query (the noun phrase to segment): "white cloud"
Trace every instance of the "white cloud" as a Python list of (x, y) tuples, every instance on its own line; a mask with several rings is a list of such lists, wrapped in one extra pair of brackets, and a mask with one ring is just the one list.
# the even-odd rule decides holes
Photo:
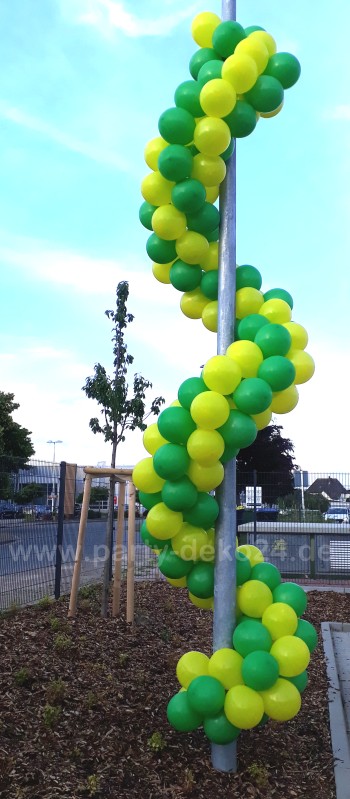
[[(66, 19), (74, 23), (91, 25), (96, 27), (104, 34), (108, 34), (111, 28), (120, 31), (129, 37), (162, 36), (169, 34), (183, 21), (198, 11), (200, 7), (198, 0), (190, 5), (162, 16), (158, 14), (152, 18), (145, 19), (128, 10), (125, 2), (117, 2), (117, 0), (60, 0), (61, 11)], [(166, 6), (173, 6), (175, 3), (167, 3)]]
[(350, 104), (341, 104), (328, 108), (324, 113), (324, 117), (326, 120), (341, 121), (350, 121)]

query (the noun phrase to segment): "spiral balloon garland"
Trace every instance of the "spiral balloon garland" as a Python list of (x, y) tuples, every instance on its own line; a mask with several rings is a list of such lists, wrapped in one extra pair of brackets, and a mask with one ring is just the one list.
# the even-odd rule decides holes
[[(139, 491), (140, 501), (149, 511), (141, 530), (142, 541), (157, 553), (159, 570), (173, 586), (187, 588), (190, 601), (199, 608), (212, 609), (214, 589), (215, 522), (220, 508), (211, 493), (223, 481), (225, 464), (255, 440), (258, 432), (269, 424), (272, 414), (292, 412), (298, 401), (298, 386), (313, 377), (314, 361), (305, 350), (308, 340), (306, 329), (292, 319), (293, 300), (289, 292), (278, 287), (262, 293), (262, 274), (252, 265), (243, 265), (236, 268), (236, 309), (235, 338), (224, 355), (210, 357), (199, 376), (190, 377), (181, 384), (177, 398), (144, 433), (144, 446), (149, 455), (135, 466), (132, 479)], [(190, 60), (191, 79), (180, 84), (175, 93), (175, 105), (162, 113), (158, 125), (160, 136), (147, 143), (144, 160), (152, 171), (144, 178), (141, 189), (144, 200), (139, 214), (142, 224), (152, 232), (146, 246), (156, 279), (182, 292), (180, 308), (189, 319), (200, 319), (209, 331), (217, 331), (219, 211), (215, 204), (236, 139), (253, 133), (259, 117), (274, 117), (283, 107), (284, 91), (294, 85), (300, 76), (300, 63), (290, 53), (278, 53), (272, 36), (259, 27), (245, 29), (236, 21), (221, 22), (216, 15), (206, 11), (193, 19), (192, 34), (200, 48)], [(306, 609), (306, 594), (298, 585), (281, 582), (281, 575), (256, 547), (247, 545), (236, 550), (237, 604), (241, 616), (233, 637), (233, 649), (218, 650), (210, 659), (200, 652), (188, 652), (178, 661), (177, 674), (181, 688), (168, 705), (168, 720), (178, 731), (190, 731), (201, 725), (211, 742), (223, 744), (234, 740), (241, 730), (262, 724), (269, 718), (281, 721), (290, 719), (300, 710), (301, 694), (307, 683), (306, 668), (318, 638), (313, 627), (300, 617)]]

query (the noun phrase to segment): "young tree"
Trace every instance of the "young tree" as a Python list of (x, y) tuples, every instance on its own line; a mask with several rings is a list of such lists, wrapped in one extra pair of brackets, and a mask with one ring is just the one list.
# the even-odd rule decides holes
[[(90, 499), (90, 504), (106, 500), (107, 500), (109, 495), (109, 491), (107, 487), (100, 486), (96, 486), (91, 488)], [(83, 500), (83, 491), (76, 498), (76, 503), (81, 503)]]
[(282, 497), (293, 492), (294, 484), (293, 477), (294, 461), (293, 454), (295, 445), (287, 438), (282, 437), (281, 433), (282, 427), (275, 424), (271, 424), (258, 433), (256, 440), (252, 445), (241, 450), (237, 457), (237, 488), (240, 492), (248, 485), (254, 485), (254, 471), (257, 472), (257, 485), (262, 487), (262, 494), (263, 502), (275, 503), (278, 497)]
[(12, 415), (19, 407), (19, 403), (15, 402), (13, 393), (0, 392), (0, 497), (5, 499), (9, 497), (11, 493), (11, 483), (9, 475), (12, 473), (16, 473), (22, 468), (24, 468), (28, 460), (34, 453), (34, 448), (30, 438), (31, 432), (13, 420)]
[[(90, 419), (90, 428), (95, 434), (101, 433), (106, 441), (112, 444), (111, 467), (115, 469), (117, 448), (120, 443), (124, 441), (126, 430), (146, 429), (145, 419), (151, 414), (158, 415), (164, 400), (162, 396), (153, 399), (146, 413), (146, 390), (152, 387), (152, 383), (139, 374), (134, 374), (132, 393), (130, 389), (127, 376), (134, 357), (128, 353), (124, 337), (125, 328), (133, 321), (134, 316), (127, 312), (127, 301), (129, 294), (129, 285), (127, 281), (122, 281), (116, 287), (116, 310), (106, 310), (105, 315), (113, 322), (113, 374), (108, 375), (105, 367), (99, 363), (95, 364), (93, 377), (87, 377), (83, 390), (88, 398), (95, 400), (101, 408), (102, 422), (96, 416)], [(106, 552), (111, 553), (112, 542), (115, 478), (111, 476), (110, 483), (106, 537)], [(104, 567), (102, 593), (101, 615), (106, 616), (107, 612), (110, 574), (109, 558), (106, 557)]]
[(15, 494), (14, 498), (17, 503), (21, 505), (32, 504), (37, 504), (36, 501), (46, 494), (46, 485), (41, 484), (33, 482), (34, 483), (28, 483), (23, 485), (19, 491)]

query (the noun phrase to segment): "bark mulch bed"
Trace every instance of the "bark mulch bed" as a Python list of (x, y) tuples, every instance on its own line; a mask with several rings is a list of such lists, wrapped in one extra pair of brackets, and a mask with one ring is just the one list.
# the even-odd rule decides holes
[[(210, 654), (211, 634), (211, 615), (190, 605), (184, 593), (160, 582), (136, 585), (136, 619), (134, 629), (130, 629), (122, 618), (101, 620), (95, 590), (84, 589), (77, 618), (67, 622), (67, 600), (27, 608), (2, 617), (0, 621), (0, 795), (5, 799), (78, 799), (82, 797), (144, 799), (239, 799), (332, 799), (335, 794), (328, 716), (327, 687), (322, 645), (314, 653), (309, 671), (310, 683), (304, 696), (303, 707), (297, 718), (283, 725), (270, 722), (263, 728), (245, 733), (238, 739), (239, 774), (227, 775), (213, 771), (210, 764), (210, 747), (202, 731), (181, 735), (170, 729), (166, 719), (166, 704), (177, 688), (175, 669), (178, 658), (188, 649), (199, 649)], [(306, 617), (317, 626), (324, 620), (350, 621), (350, 595), (316, 591), (309, 594), (309, 606)]]

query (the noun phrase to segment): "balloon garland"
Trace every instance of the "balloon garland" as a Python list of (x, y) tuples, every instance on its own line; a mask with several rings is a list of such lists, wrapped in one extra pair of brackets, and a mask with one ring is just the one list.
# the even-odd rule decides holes
[[(252, 265), (243, 265), (236, 268), (236, 306), (235, 337), (225, 353), (208, 359), (200, 377), (190, 377), (181, 384), (177, 398), (144, 433), (144, 445), (148, 455), (135, 466), (132, 479), (149, 514), (141, 527), (142, 541), (158, 554), (158, 567), (171, 585), (187, 589), (190, 601), (201, 609), (213, 608), (214, 581), (215, 523), (220, 509), (212, 493), (224, 479), (224, 464), (254, 442), (258, 432), (269, 424), (272, 414), (292, 412), (298, 401), (297, 386), (311, 379), (315, 363), (305, 349), (309, 340), (305, 328), (292, 319), (293, 300), (288, 291), (277, 287), (263, 293), (261, 273)], [(260, 117), (270, 118), (282, 111), (285, 90), (294, 85), (300, 76), (300, 62), (290, 53), (277, 53), (274, 38), (260, 27), (243, 28), (237, 21), (221, 21), (217, 15), (206, 11), (196, 16), (192, 25), (193, 38), (200, 48), (190, 60), (191, 79), (180, 84), (175, 93), (175, 106), (161, 113), (158, 125), (160, 136), (147, 143), (144, 160), (152, 171), (143, 179), (141, 190), (144, 200), (139, 214), (142, 224), (152, 232), (146, 246), (156, 279), (182, 292), (180, 308), (189, 319), (200, 319), (209, 331), (217, 331), (219, 211), (215, 204), (236, 139), (252, 134)], [(270, 718), (284, 722), (299, 713), (302, 692), (307, 684), (307, 665), (318, 638), (313, 626), (301, 618), (308, 600), (303, 589), (293, 583), (282, 583), (280, 573), (254, 545), (244, 545), (236, 549), (238, 623), (233, 636), (232, 649), (219, 649), (210, 658), (201, 652), (188, 652), (181, 657), (176, 670), (181, 689), (168, 703), (168, 720), (178, 731), (191, 731), (202, 725), (209, 740), (222, 745), (236, 739), (241, 730), (264, 724)]]

